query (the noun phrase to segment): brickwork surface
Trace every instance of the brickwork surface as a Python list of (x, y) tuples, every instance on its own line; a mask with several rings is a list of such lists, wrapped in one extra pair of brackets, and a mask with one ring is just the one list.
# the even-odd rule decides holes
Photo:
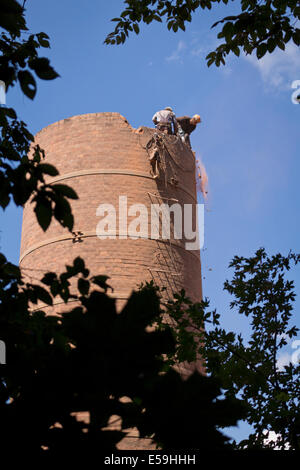
[[(20, 263), (26, 273), (34, 275), (52, 270), (60, 271), (77, 256), (82, 256), (92, 274), (108, 274), (111, 278), (111, 283), (115, 289), (114, 295), (122, 300), (143, 281), (154, 279), (156, 283), (167, 288), (167, 292), (170, 296), (174, 290), (184, 287), (193, 300), (199, 300), (201, 296), (201, 272), (199, 251), (185, 251), (185, 240), (155, 240), (142, 238), (135, 240), (118, 238), (118, 223), (115, 239), (99, 239), (96, 235), (96, 229), (101, 217), (96, 216), (96, 210), (100, 203), (111, 203), (118, 209), (119, 195), (127, 195), (129, 205), (139, 203), (145, 204), (149, 209), (149, 236), (151, 232), (150, 223), (151, 203), (160, 204), (167, 201), (166, 197), (176, 200), (182, 205), (195, 203), (196, 194), (194, 173), (184, 173), (179, 169), (179, 187), (165, 186), (164, 182), (151, 178), (148, 155), (141, 143), (140, 132), (133, 129), (119, 113), (99, 113), (76, 116), (50, 125), (36, 135), (36, 141), (46, 152), (46, 161), (56, 166), (60, 174), (54, 178), (49, 177), (49, 181), (70, 185), (79, 194), (79, 199), (71, 202), (75, 221), (74, 232), (83, 232), (80, 242), (54, 220), (45, 234), (38, 226), (32, 205), (28, 203), (24, 208)], [(128, 217), (129, 222), (135, 217)]]
[[(74, 231), (83, 233), (79, 240), (53, 220), (45, 234), (39, 227), (31, 204), (27, 203), (24, 209), (20, 263), (23, 272), (35, 279), (40, 278), (43, 273), (52, 270), (59, 272), (77, 256), (82, 256), (92, 275), (105, 274), (110, 276), (110, 283), (113, 287), (118, 307), (121, 308), (131, 291), (144, 281), (153, 279), (158, 285), (166, 287), (166, 295), (171, 296), (174, 291), (184, 288), (194, 302), (202, 298), (200, 255), (199, 251), (186, 251), (184, 239), (154, 240), (149, 237), (135, 239), (120, 239), (117, 224), (116, 239), (99, 239), (96, 235), (96, 229), (100, 218), (96, 214), (96, 210), (99, 205), (105, 203), (113, 204), (117, 210), (119, 196), (128, 196), (128, 205), (140, 203), (145, 204), (150, 209), (151, 203), (159, 204), (168, 202), (166, 198), (176, 200), (180, 205), (196, 203), (195, 171), (184, 172), (181, 167), (176, 169), (179, 181), (178, 186), (166, 184), (162, 177), (158, 180), (151, 177), (149, 159), (143, 140), (147, 132), (154, 132), (148, 128), (133, 129), (119, 113), (98, 113), (77, 116), (57, 122), (41, 130), (36, 136), (36, 141), (46, 152), (46, 162), (53, 164), (59, 170), (59, 176), (53, 178), (49, 177), (48, 182), (67, 184), (77, 192), (79, 199), (71, 202), (75, 221)], [(60, 313), (68, 308), (62, 302), (55, 305), (55, 312)], [(151, 232), (149, 216), (148, 231), (148, 236)], [(53, 313), (53, 309), (47, 308), (46, 312)]]

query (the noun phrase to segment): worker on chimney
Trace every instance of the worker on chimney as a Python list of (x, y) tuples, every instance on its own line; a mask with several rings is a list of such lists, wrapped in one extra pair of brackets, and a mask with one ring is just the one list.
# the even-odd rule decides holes
[(152, 119), (152, 120), (155, 125), (157, 129), (167, 134), (174, 134), (176, 135), (178, 131), (178, 127), (175, 114), (174, 113), (171, 107), (167, 107), (163, 110), (161, 110), (155, 113)]
[(178, 132), (180, 137), (181, 137), (183, 142), (186, 143), (191, 149), (190, 135), (196, 128), (197, 124), (201, 122), (201, 118), (200, 115), (196, 114), (192, 117), (193, 118), (186, 116), (176, 118), (177, 120), (179, 132)]

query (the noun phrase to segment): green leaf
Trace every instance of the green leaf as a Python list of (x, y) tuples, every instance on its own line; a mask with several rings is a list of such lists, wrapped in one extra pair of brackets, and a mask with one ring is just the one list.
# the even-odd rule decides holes
[(277, 44), (275, 40), (276, 39), (270, 38), (267, 43), (267, 48), (269, 53), (272, 53), (275, 49)]
[(56, 78), (59, 76), (55, 70), (54, 70), (50, 64), (50, 63), (49, 59), (45, 58), (40, 58), (38, 57), (33, 59), (28, 62), (30, 67), (30, 68), (34, 70), (38, 77), (44, 80), (51, 80)]
[(79, 272), (81, 272), (85, 270), (85, 265), (84, 260), (80, 257), (79, 256), (74, 259), (74, 268)]
[(2, 188), (1, 187), (0, 196), (0, 205), (4, 210), (7, 207), (10, 201), (10, 197), (8, 193), (9, 189), (9, 187), (7, 191), (2, 190), (4, 189)]
[(3, 110), (6, 115), (7, 116), (12, 119), (17, 119), (17, 115), (14, 109), (12, 108), (3, 108)]
[(89, 281), (85, 279), (81, 278), (79, 278), (78, 283), (78, 289), (82, 296), (83, 295), (87, 295), (89, 291), (90, 285)]
[(261, 43), (263, 44), (260, 44), (257, 48), (256, 54), (258, 59), (260, 59), (266, 54), (268, 47), (267, 49), (267, 44), (265, 43)]
[(37, 37), (40, 45), (45, 48), (50, 48), (49, 37), (46, 33), (42, 32), (38, 34), (37, 33)]
[(106, 282), (109, 278), (108, 276), (104, 275), (98, 275), (93, 277), (92, 277), (91, 281), (95, 284), (97, 285), (106, 291), (109, 287), (113, 292), (113, 288), (106, 283), (108, 282)]
[(41, 286), (35, 285), (34, 288), (38, 298), (42, 301), (48, 305), (52, 305), (53, 303), (52, 298), (48, 292), (43, 288)]
[(74, 190), (70, 187), (66, 185), (60, 184), (53, 184), (52, 187), (55, 191), (57, 191), (62, 195), (71, 199), (78, 199), (78, 196)]
[(282, 391), (278, 393), (275, 398), (276, 398), (276, 400), (281, 402), (285, 402), (289, 400), (289, 394), (284, 391)]
[(233, 35), (234, 29), (233, 23), (229, 22), (225, 24), (222, 31), (223, 34), (226, 39), (226, 42), (230, 42), (229, 41)]
[(36, 214), (38, 222), (41, 227), (45, 232), (49, 226), (51, 222), (52, 215), (52, 211), (51, 202), (47, 200), (43, 200), (43, 202), (38, 201), (34, 210)]
[(67, 199), (62, 195), (56, 193), (54, 196), (55, 202), (54, 212), (54, 216), (59, 223), (63, 226), (68, 228), (70, 230), (74, 229), (73, 228), (74, 223), (74, 219), (72, 214), (71, 207)]
[(5, 274), (18, 278), (20, 275), (20, 271), (19, 267), (14, 265), (10, 263), (7, 263), (4, 268), (4, 270)]
[(132, 25), (134, 30), (136, 34), (139, 34), (140, 30), (138, 24), (137, 23), (133, 23), (133, 25)]
[(238, 46), (234, 47), (233, 46), (232, 50), (237, 57), (241, 56), (240, 55), (240, 50)]
[(39, 165), (39, 169), (41, 170), (43, 174), (47, 174), (51, 176), (56, 176), (60, 173), (58, 171), (53, 165), (45, 163), (43, 163)]
[(47, 272), (43, 278), (42, 278), (41, 282), (43, 282), (45, 284), (50, 286), (56, 279), (57, 281), (57, 277), (56, 273), (51, 272)]
[(72, 214), (71, 209), (66, 212), (65, 213), (63, 217), (60, 221), (64, 227), (68, 228), (71, 231), (73, 229), (74, 223), (74, 218)]
[(37, 89), (36, 83), (34, 78), (30, 72), (26, 70), (24, 71), (19, 71), (18, 74), (18, 78), (21, 88), (23, 92), (28, 98), (32, 99), (35, 97)]
[(300, 29), (297, 29), (293, 35), (293, 40), (296, 45), (300, 46)]

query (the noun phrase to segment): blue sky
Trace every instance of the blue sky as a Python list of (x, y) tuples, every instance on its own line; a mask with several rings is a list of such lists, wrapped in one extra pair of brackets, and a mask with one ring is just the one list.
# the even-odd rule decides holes
[[(247, 334), (247, 323), (228, 308), (229, 298), (223, 290), (223, 281), (232, 274), (226, 267), (234, 255), (250, 256), (263, 245), (270, 254), (292, 251), (300, 252), (299, 223), (299, 132), (300, 106), (292, 103), (292, 82), (300, 79), (300, 51), (290, 43), (285, 51), (275, 52), (259, 61), (254, 57), (229, 57), (226, 67), (206, 67), (205, 56), (217, 46), (217, 29), (211, 30), (211, 25), (217, 20), (234, 13), (234, 5), (218, 5), (210, 11), (197, 13), (185, 32), (172, 33), (160, 24), (141, 27), (140, 36), (133, 35), (123, 46), (107, 46), (102, 43), (114, 26), (110, 19), (119, 15), (123, 4), (121, 0), (110, 2), (95, 0), (85, 2), (78, 0), (55, 0), (51, 1), (27, 0), (27, 21), (31, 32), (45, 31), (51, 38), (51, 50), (45, 52), (61, 77), (51, 82), (38, 81), (38, 94), (33, 102), (23, 96), (18, 87), (7, 93), (7, 105), (14, 107), (33, 133), (55, 121), (79, 114), (110, 111), (119, 112), (126, 117), (133, 127), (144, 125), (152, 126), (151, 119), (154, 112), (167, 106), (172, 106), (177, 115), (201, 114), (203, 122), (192, 135), (192, 146), (205, 165), (209, 178), (209, 196), (205, 213), (205, 243), (202, 255), (204, 295), (211, 299), (211, 305), (221, 313), (225, 327), (242, 331)], [(1, 249), (11, 261), (18, 263), (21, 228), (21, 210), (12, 206), (4, 213), (0, 211)], [(299, 269), (294, 269), (291, 275), (296, 281), (296, 290), (299, 295)], [(295, 321), (300, 327), (300, 322), (295, 309)]]

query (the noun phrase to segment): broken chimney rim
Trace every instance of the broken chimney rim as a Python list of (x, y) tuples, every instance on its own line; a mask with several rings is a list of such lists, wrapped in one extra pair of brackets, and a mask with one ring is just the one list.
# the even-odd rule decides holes
[[(128, 128), (132, 130), (132, 132), (136, 132), (137, 129), (133, 128), (128, 121), (124, 116), (117, 112), (100, 112), (98, 113), (89, 113), (77, 115), (72, 116), (55, 122), (48, 125), (44, 127), (39, 131), (35, 135), (35, 137), (39, 135), (44, 131), (50, 128), (60, 126), (80, 120), (87, 120), (91, 119), (95, 120), (95, 118), (99, 118), (100, 122), (102, 120), (107, 122), (112, 121), (120, 121), (128, 126)], [(139, 128), (145, 126), (140, 126)]]

